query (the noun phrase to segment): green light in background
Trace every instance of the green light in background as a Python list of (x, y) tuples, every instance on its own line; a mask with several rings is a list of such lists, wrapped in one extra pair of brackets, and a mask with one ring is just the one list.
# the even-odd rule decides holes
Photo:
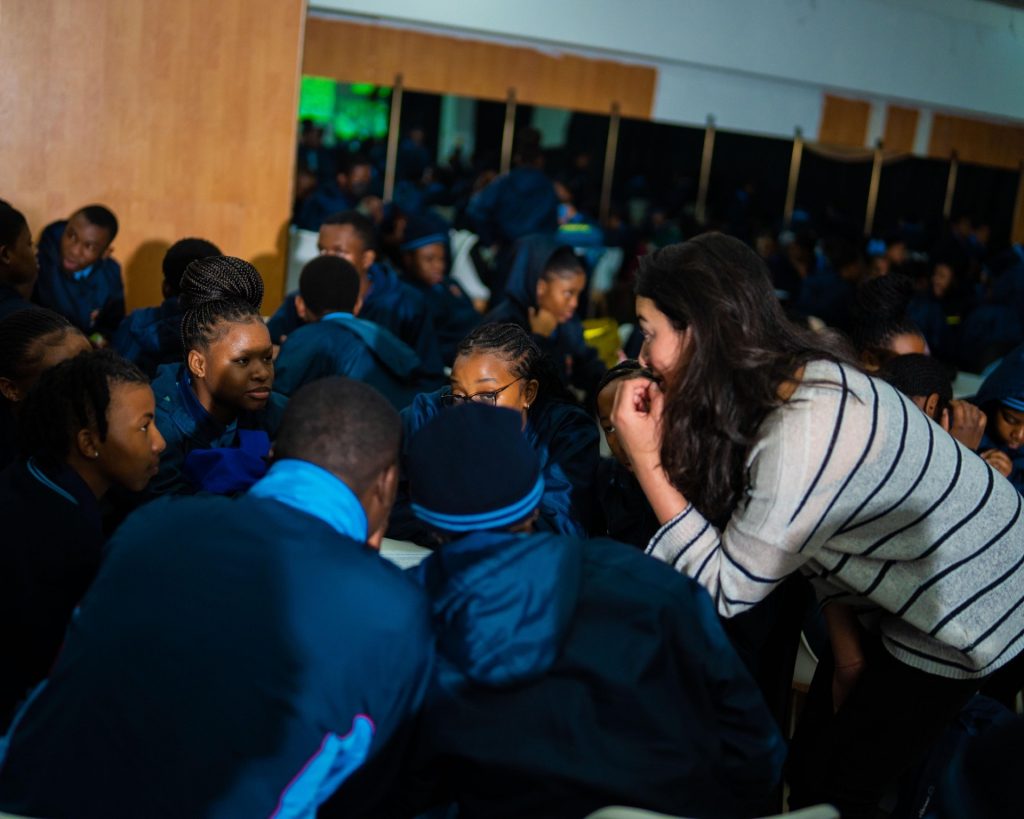
[(310, 119), (319, 124), (328, 124), (334, 115), (337, 96), (338, 84), (333, 80), (329, 78), (302, 76), (300, 90), (299, 119)]

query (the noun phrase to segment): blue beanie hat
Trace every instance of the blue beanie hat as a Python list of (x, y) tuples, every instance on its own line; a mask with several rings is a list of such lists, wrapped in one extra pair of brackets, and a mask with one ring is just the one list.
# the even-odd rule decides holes
[(442, 411), (413, 436), (409, 445), (406, 468), (413, 514), (432, 528), (449, 532), (466, 532), (503, 529), (528, 517), (539, 504), (545, 486), (538, 457), (523, 435), (521, 415), (511, 410), (471, 403)]
[(446, 245), (448, 241), (448, 230), (447, 223), (439, 216), (429, 212), (411, 215), (408, 219), (400, 249), (405, 252), (412, 251), (434, 243)]

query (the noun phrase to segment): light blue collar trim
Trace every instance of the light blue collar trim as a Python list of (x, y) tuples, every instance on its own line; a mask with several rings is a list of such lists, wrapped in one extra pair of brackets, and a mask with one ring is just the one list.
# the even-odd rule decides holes
[(365, 512), (353, 491), (341, 480), (326, 470), (312, 463), (296, 459), (284, 459), (274, 463), (266, 475), (249, 489), (249, 495), (270, 498), (318, 518), (343, 535), (364, 543), (368, 534), (368, 523)]
[(350, 312), (336, 311), (325, 315), (319, 320), (324, 321), (342, 319), (350, 319), (354, 317), (354, 314)]
[(79, 501), (68, 492), (51, 480), (38, 468), (33, 459), (29, 459), (27, 463), (28, 472), (38, 481), (54, 492), (66, 499), (75, 506), (79, 506)]
[(89, 277), (89, 275), (93, 272), (95, 265), (90, 265), (72, 274), (75, 281), (81, 281)]

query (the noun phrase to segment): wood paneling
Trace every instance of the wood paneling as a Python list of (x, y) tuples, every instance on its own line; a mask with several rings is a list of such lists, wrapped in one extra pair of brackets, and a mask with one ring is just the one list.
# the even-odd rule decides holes
[(884, 147), (887, 151), (906, 152), (912, 152), (914, 145), (919, 116), (918, 110), (894, 105), (888, 105), (883, 140)]
[(1024, 127), (1000, 124), (937, 113), (934, 115), (929, 145), (929, 155), (939, 158), (948, 158), (954, 150), (963, 162), (989, 165), (1016, 170), (1024, 160)]
[(115, 241), (115, 256), (124, 264), (129, 306), (157, 303), (160, 298), (160, 259), (168, 244), (189, 234), (209, 238), (226, 253), (253, 260), (267, 281), (267, 310), (280, 301), (284, 285), (286, 225), (290, 215), (299, 68), (306, 0), (85, 0), (0, 0), (0, 123), (0, 168), (4, 168), (0, 195), (25, 212), (34, 232), (89, 202), (103, 202), (117, 214), (123, 228)]
[(303, 65), (303, 74), (330, 77), (346, 82), (362, 82), (391, 86), (397, 73), (402, 73), (405, 87), (416, 91), (467, 96), (482, 99), (503, 100), (514, 85), (518, 101), (527, 104), (608, 114), (614, 101), (619, 103), (622, 116), (645, 119), (650, 117), (657, 75), (655, 68), (568, 55), (552, 55), (532, 49), (393, 28), (312, 17), (307, 21)]
[(821, 122), (818, 138), (819, 142), (829, 145), (862, 148), (866, 146), (871, 106), (870, 102), (825, 94)]

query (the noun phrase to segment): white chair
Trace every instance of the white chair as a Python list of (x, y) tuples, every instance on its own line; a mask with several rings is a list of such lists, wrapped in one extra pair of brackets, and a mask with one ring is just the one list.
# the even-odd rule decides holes
[[(618, 806), (609, 806), (601, 809), (589, 815), (586, 819), (687, 819), (684, 817), (677, 817), (641, 809)], [(760, 819), (840, 819), (840, 813), (830, 805), (823, 804), (806, 808), (786, 814), (777, 814)]]

